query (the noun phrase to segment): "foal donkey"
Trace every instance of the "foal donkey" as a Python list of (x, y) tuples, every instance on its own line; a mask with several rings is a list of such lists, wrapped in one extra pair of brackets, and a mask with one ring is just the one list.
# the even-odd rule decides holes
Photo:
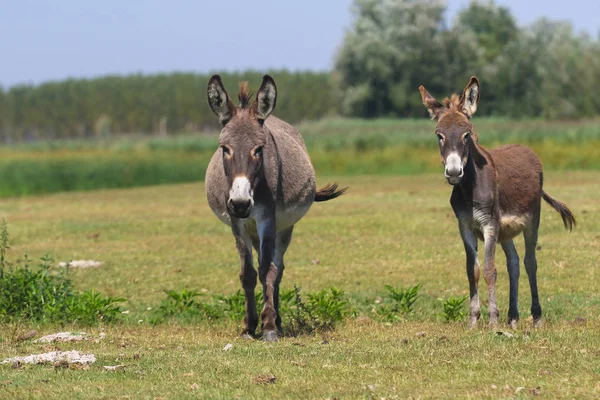
[(478, 292), (479, 266), (477, 258), (477, 238), (484, 241), (484, 262), (483, 271), (489, 292), (489, 314), (491, 327), (497, 324), (499, 311), (496, 302), (495, 288), (496, 278), (495, 255), (496, 243), (499, 241), (506, 256), (510, 287), (508, 323), (514, 329), (519, 318), (518, 301), (519, 258), (512, 239), (523, 231), (526, 248), (524, 262), (531, 290), (533, 325), (538, 326), (541, 322), (542, 310), (539, 302), (536, 277), (537, 266), (536, 250), (542, 198), (560, 213), (565, 227), (571, 231), (576, 222), (573, 214), (565, 204), (553, 198), (542, 190), (543, 179), (542, 164), (532, 149), (519, 145), (505, 145), (489, 151), (478, 144), (478, 138), (470, 119), (476, 111), (480, 95), (480, 86), (477, 78), (473, 76), (460, 97), (455, 94), (439, 103), (423, 86), (419, 87), (423, 102), (433, 120), (437, 120), (436, 130), (442, 162), (445, 166), (445, 176), (448, 182), (454, 186), (450, 201), (457, 219), (466, 254), (466, 266), (470, 287), (470, 327), (475, 327), (480, 316), (480, 309)]
[(257, 273), (253, 266), (252, 247), (257, 251), (259, 260), (258, 275), (263, 287), (264, 307), (261, 314), (264, 341), (277, 340), (281, 329), (281, 318), (279, 314), (279, 287), (284, 269), (283, 257), (290, 242), (294, 226), (306, 213), (314, 201), (327, 201), (340, 196), (347, 189), (337, 190), (337, 184), (329, 185), (316, 192), (315, 174), (303, 140), (299, 132), (290, 125), (274, 116), (270, 116), (276, 104), (277, 91), (274, 79), (266, 74), (254, 101), (250, 104), (251, 95), (246, 83), (241, 83), (238, 108), (230, 100), (219, 75), (215, 75), (209, 79), (207, 92), (209, 105), (223, 126), (219, 139), (219, 147), (211, 159), (206, 175), (206, 193), (210, 207), (220, 220), (232, 228), (241, 262), (240, 278), (245, 295), (246, 305), (245, 328), (241, 335), (248, 338), (254, 337), (258, 322), (254, 291), (257, 284)]

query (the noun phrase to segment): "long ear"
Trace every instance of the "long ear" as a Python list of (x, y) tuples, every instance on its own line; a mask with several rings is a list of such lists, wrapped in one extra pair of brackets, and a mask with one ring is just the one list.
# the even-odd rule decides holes
[(217, 116), (222, 124), (225, 125), (233, 116), (236, 110), (235, 106), (231, 100), (230, 100), (219, 75), (213, 75), (208, 82), (207, 92), (208, 102), (211, 109)]
[(461, 97), (460, 102), (460, 106), (463, 112), (467, 117), (471, 118), (476, 111), (480, 96), (480, 85), (476, 76), (472, 76), (468, 84), (465, 88)]
[(445, 107), (440, 103), (426, 90), (424, 86), (421, 85), (419, 88), (421, 95), (423, 103), (429, 112), (432, 120), (434, 120), (438, 118), (441, 112), (445, 110)]
[(260, 88), (257, 93), (256, 98), (252, 106), (252, 110), (254, 114), (259, 121), (264, 121), (269, 116), (276, 106), (277, 90), (275, 82), (271, 76), (265, 74)]

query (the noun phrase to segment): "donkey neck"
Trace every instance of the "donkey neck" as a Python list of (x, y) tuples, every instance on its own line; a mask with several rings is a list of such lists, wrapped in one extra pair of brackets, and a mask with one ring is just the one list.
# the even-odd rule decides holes
[(472, 203), (475, 197), (479, 197), (476, 192), (481, 188), (479, 180), (484, 179), (487, 174), (484, 173), (484, 169), (492, 167), (491, 166), (485, 154), (485, 150), (480, 147), (475, 141), (471, 141), (469, 145), (469, 153), (466, 165), (464, 171), (464, 176), (459, 186), (462, 193), (465, 199)]

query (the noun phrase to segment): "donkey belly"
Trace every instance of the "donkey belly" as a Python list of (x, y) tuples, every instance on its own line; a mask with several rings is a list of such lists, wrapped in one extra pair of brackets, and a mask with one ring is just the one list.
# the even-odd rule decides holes
[(277, 232), (282, 231), (294, 225), (307, 213), (310, 208), (312, 204), (312, 200), (308, 201), (308, 199), (304, 203), (296, 204), (292, 207), (285, 208), (282, 206), (277, 208), (276, 215), (276, 220)]
[(222, 159), (216, 151), (212, 158), (207, 169), (205, 180), (205, 188), (207, 199), (209, 206), (215, 215), (224, 223), (231, 226), (231, 219), (227, 211), (225, 202), (227, 198), (229, 190), (226, 177), (223, 171)]
[(500, 242), (511, 239), (521, 233), (530, 222), (531, 219), (529, 214), (518, 215), (514, 215), (506, 214), (501, 216), (499, 224), (499, 230), (498, 241)]
[[(498, 226), (498, 242), (500, 242), (512, 239), (523, 231), (527, 227), (531, 220), (531, 216), (527, 214), (519, 215), (514, 215), (506, 214), (501, 216)], [(471, 228), (479, 240), (484, 240), (483, 227), (476, 217), (469, 219)]]

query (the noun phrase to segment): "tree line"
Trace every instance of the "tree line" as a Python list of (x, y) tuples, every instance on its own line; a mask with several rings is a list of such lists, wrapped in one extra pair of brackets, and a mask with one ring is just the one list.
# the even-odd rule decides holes
[[(509, 9), (497, 5), (492, 1), (474, 1), (460, 12), (449, 26), (445, 22), (446, 3), (441, 0), (401, 0), (382, 2), (378, 0), (354, 0), (352, 7), (355, 19), (338, 51), (332, 72), (315, 72), (265, 71), (274, 76), (279, 90), (276, 115), (293, 123), (336, 115), (364, 118), (385, 117), (422, 117), (426, 115), (417, 89), (422, 83), (438, 99), (463, 88), (471, 75), (478, 75), (482, 85), (482, 99), (478, 115), (566, 119), (594, 116), (600, 112), (600, 38), (575, 33), (571, 24), (541, 19), (528, 26), (518, 27)], [(206, 103), (206, 86), (209, 74), (172, 73), (153, 75), (109, 76), (93, 79), (72, 79), (33, 86), (24, 84), (0, 91), (0, 136), (7, 142), (45, 138), (65, 138), (128, 133), (163, 133), (212, 130), (218, 126)], [(230, 95), (235, 100), (238, 81), (247, 80), (254, 89), (259, 87), (264, 70), (221, 74)]]
[[(0, 130), (5, 142), (51, 138), (65, 138), (99, 136), (110, 134), (139, 133), (143, 134), (214, 130), (219, 123), (207, 105), (206, 88), (210, 74), (173, 73), (154, 75), (108, 76), (94, 79), (70, 79), (65, 81), (44, 83), (38, 86), (25, 85), (12, 87), (7, 91), (0, 91)], [(267, 72), (275, 78), (278, 88), (277, 115), (291, 121), (314, 120), (336, 112), (335, 100), (332, 95), (330, 74), (326, 72), (292, 72), (281, 70)], [(221, 74), (230, 97), (236, 102), (239, 82), (248, 81), (252, 89), (257, 90), (261, 83), (264, 72), (246, 71), (247, 72)]]

